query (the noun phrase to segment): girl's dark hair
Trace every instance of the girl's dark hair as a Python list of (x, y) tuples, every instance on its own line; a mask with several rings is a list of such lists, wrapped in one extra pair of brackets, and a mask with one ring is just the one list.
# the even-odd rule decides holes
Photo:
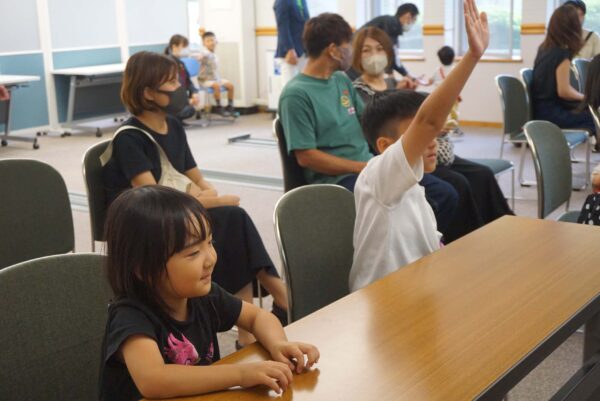
[(575, 7), (570, 5), (564, 5), (557, 8), (552, 15), (548, 26), (546, 38), (540, 46), (542, 50), (554, 48), (568, 49), (572, 59), (583, 47), (582, 34), (582, 29), (577, 12)]
[(105, 264), (105, 272), (109, 283), (116, 296), (136, 299), (160, 314), (169, 313), (169, 307), (158, 293), (157, 286), (166, 276), (166, 265), (170, 257), (184, 249), (194, 240), (203, 241), (211, 234), (210, 219), (205, 209), (194, 197), (177, 190), (162, 186), (155, 185), (139, 187), (125, 191), (110, 206), (105, 224), (105, 232), (107, 256)]
[(212, 31), (207, 31), (202, 34), (202, 40), (206, 40), (204, 39), (211, 37), (216, 37), (215, 33), (211, 32)]
[(362, 48), (366, 39), (370, 38), (378, 42), (383, 47), (388, 59), (388, 64), (387, 69), (391, 66), (395, 58), (395, 56), (392, 43), (387, 34), (381, 29), (374, 27), (367, 27), (358, 31), (354, 37), (353, 46), (353, 56), (352, 67), (359, 72), (363, 74), (364, 70), (362, 64)]
[(587, 77), (585, 85), (584, 96), (584, 100), (583, 102), (584, 106), (589, 105), (596, 111), (600, 106), (600, 55), (596, 55), (591, 61), (588, 68)]
[(189, 45), (189, 43), (188, 39), (184, 36), (179, 34), (174, 34), (170, 39), (168, 45), (164, 50), (164, 54), (169, 55), (171, 54), (172, 50), (171, 50), (173, 46), (178, 46), (182, 45), (185, 47)]
[(178, 67), (175, 61), (171, 58), (167, 56), (152, 52), (143, 51), (135, 54), (130, 57), (127, 63), (123, 78), (121, 89), (121, 97), (122, 101), (130, 113), (134, 115), (138, 115), (145, 111), (157, 111), (158, 107), (152, 102), (146, 99), (144, 95), (145, 88), (156, 89), (165, 83), (177, 77)]
[(392, 127), (392, 123), (415, 117), (420, 107), (428, 95), (421, 92), (406, 90), (399, 90), (391, 89), (382, 92), (378, 92), (367, 105), (361, 117), (361, 123), (364, 135), (373, 149), (377, 149), (376, 144), (378, 138), (382, 136), (394, 137), (396, 133)]
[(332, 13), (323, 13), (308, 20), (304, 27), (303, 36), (303, 41), (308, 57), (313, 58), (319, 57), (324, 50), (332, 43), (338, 46), (342, 44), (351, 42), (353, 33), (351, 27), (340, 15)]

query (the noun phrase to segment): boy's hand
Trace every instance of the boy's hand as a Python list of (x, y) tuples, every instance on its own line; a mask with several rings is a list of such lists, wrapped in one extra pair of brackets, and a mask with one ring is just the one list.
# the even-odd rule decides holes
[[(301, 373), (305, 368), (309, 369), (320, 359), (320, 354), (317, 348), (310, 344), (282, 341), (270, 347), (270, 352), (273, 359), (280, 362), (286, 363), (291, 369), (296, 371), (296, 373)], [(307, 356), (306, 361), (304, 355)]]
[(489, 31), (487, 14), (485, 12), (479, 13), (474, 0), (464, 0), (464, 11), (465, 25), (468, 38), (469, 50), (472, 56), (478, 59), (482, 57), (489, 44)]
[(293, 376), (291, 371), (287, 364), (274, 361), (267, 361), (257, 363), (243, 364), (239, 365), (240, 373), (240, 386), (244, 388), (253, 387), (259, 385), (265, 385), (278, 393), (286, 390), (293, 379)]

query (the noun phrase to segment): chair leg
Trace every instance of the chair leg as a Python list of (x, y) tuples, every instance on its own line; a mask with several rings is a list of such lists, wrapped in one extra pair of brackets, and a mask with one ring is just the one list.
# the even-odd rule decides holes
[(512, 211), (515, 212), (515, 172), (514, 167), (511, 171), (511, 199)]
[(523, 176), (524, 174), (524, 166), (528, 147), (526, 143), (523, 143), (522, 145), (520, 161), (519, 169), (519, 173), (518, 177), (520, 185), (524, 187), (528, 187), (531, 186), (536, 185), (536, 183), (532, 181), (528, 181), (524, 180)]

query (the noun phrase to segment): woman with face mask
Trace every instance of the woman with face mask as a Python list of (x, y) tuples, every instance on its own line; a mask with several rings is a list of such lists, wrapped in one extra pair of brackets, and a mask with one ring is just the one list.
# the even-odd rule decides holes
[[(207, 209), (211, 219), (218, 261), (213, 274), (213, 281), (242, 300), (252, 302), (253, 294), (252, 283), (255, 278), (274, 298), (274, 312), (284, 325), (287, 319), (287, 294), (285, 286), (279, 276), (249, 215), (239, 206), (240, 200), (238, 196), (220, 194), (212, 184), (206, 180), (197, 166), (187, 141), (186, 133), (180, 121), (175, 117), (188, 103), (185, 89), (180, 83), (178, 77), (178, 64), (170, 57), (150, 52), (139, 52), (129, 58), (124, 74), (120, 97), (132, 116), (117, 130), (107, 150), (102, 156), (104, 184), (109, 205), (124, 190), (134, 187), (157, 184), (171, 187), (190, 194)], [(239, 330), (239, 346), (255, 341), (250, 333)]]
[(392, 65), (392, 61), (394, 56), (393, 47), (388, 37), (385, 32), (377, 28), (369, 27), (361, 30), (355, 35), (353, 46), (353, 60), (352, 65), (355, 70), (362, 74), (354, 81), (354, 85), (366, 105), (376, 92), (380, 92), (389, 89), (412, 89), (410, 79), (405, 79), (398, 81), (391, 75), (386, 74)]

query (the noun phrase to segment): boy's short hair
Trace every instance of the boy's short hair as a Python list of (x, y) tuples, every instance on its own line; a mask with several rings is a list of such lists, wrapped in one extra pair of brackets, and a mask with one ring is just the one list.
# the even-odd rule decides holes
[(143, 51), (134, 54), (129, 59), (126, 66), (121, 87), (121, 100), (131, 114), (138, 115), (147, 110), (152, 111), (158, 110), (158, 107), (152, 102), (146, 99), (144, 95), (145, 88), (156, 89), (166, 82), (177, 76), (178, 67), (175, 61), (168, 56), (152, 52)]
[(411, 3), (405, 3), (401, 5), (397, 9), (395, 17), (399, 18), (406, 13), (410, 13), (412, 17), (417, 17), (419, 14), (419, 10), (417, 6), (415, 4)]
[(439, 58), (441, 63), (445, 66), (447, 66), (451, 65), (454, 61), (455, 57), (455, 53), (451, 46), (443, 46), (438, 52), (437, 54)]
[(368, 104), (361, 118), (361, 123), (364, 135), (373, 149), (377, 150), (376, 143), (378, 138), (384, 136), (392, 138), (397, 135), (393, 127), (393, 123), (408, 119), (412, 119), (414, 117), (427, 96), (425, 93), (406, 90), (392, 90), (377, 93)]
[(308, 20), (304, 27), (303, 38), (303, 43), (308, 57), (313, 58), (319, 57), (323, 51), (332, 43), (338, 46), (342, 44), (351, 42), (353, 33), (351, 27), (340, 15), (332, 13), (323, 13)]
[(216, 37), (215, 33), (211, 31), (207, 31), (202, 34), (202, 38), (203, 42), (206, 38), (212, 37)]
[(579, 9), (583, 12), (584, 16), (587, 12), (587, 8), (585, 2), (581, 0), (569, 0), (565, 2), (564, 5), (571, 5)]

